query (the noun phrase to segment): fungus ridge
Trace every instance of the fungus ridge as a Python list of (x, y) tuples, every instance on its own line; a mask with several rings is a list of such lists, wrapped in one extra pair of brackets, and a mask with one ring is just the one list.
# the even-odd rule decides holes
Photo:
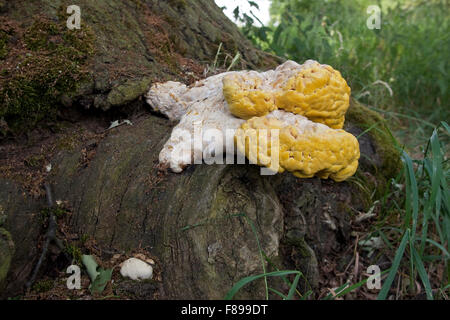
[(232, 114), (240, 118), (247, 120), (255, 116), (263, 116), (277, 109), (281, 109), (304, 116), (313, 121), (325, 124), (334, 129), (342, 129), (345, 121), (345, 114), (348, 108), (351, 90), (339, 72), (330, 66), (320, 64), (311, 60), (302, 65), (294, 66), (290, 64), (285, 68), (278, 68), (273, 74), (269, 73), (260, 74), (253, 72), (226, 75), (223, 79), (223, 93)]
[(279, 154), (279, 172), (289, 171), (299, 178), (309, 178), (317, 176), (323, 179), (331, 178), (336, 181), (341, 181), (345, 180), (356, 172), (360, 155), (358, 141), (352, 134), (340, 129), (332, 129), (324, 125), (310, 121), (306, 118), (299, 115), (290, 114), (281, 110), (262, 117), (254, 117), (241, 125), (240, 129), (236, 131), (235, 139), (238, 151), (246, 155), (251, 162), (262, 166), (272, 167), (271, 156), (273, 151), (270, 129), (279, 129), (279, 143), (277, 147)]

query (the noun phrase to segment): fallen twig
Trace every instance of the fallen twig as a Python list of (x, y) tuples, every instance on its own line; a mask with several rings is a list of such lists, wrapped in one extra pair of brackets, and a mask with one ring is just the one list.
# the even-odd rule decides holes
[[(57, 228), (56, 218), (55, 217), (52, 209), (54, 205), (53, 203), (53, 199), (50, 185), (47, 183), (45, 183), (45, 187), (47, 198), (47, 204), (49, 209), (49, 222), (46, 235), (46, 238), (41, 255), (33, 271), (30, 280), (26, 284), (27, 291), (28, 289), (29, 291), (35, 281), (39, 271), (41, 268), (42, 264), (45, 259), (47, 255), (49, 246), (51, 242), (54, 242), (59, 249), (64, 252), (65, 248), (61, 240), (57, 238), (56, 234)], [(66, 258), (71, 259), (66, 256)]]

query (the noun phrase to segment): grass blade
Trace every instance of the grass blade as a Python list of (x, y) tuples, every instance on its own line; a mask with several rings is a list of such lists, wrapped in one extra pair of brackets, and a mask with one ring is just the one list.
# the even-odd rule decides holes
[[(415, 235), (416, 227), (418, 219), (418, 213), (419, 201), (418, 188), (417, 181), (415, 175), (412, 161), (408, 154), (403, 150), (402, 159), (405, 165), (406, 185), (406, 212), (407, 218), (405, 223), (407, 226), (412, 219), (412, 234)], [(410, 203), (412, 203), (412, 213), (411, 210)]]
[(283, 300), (287, 300), (287, 296), (275, 289), (271, 288), (269, 288), (269, 291), (271, 291), (282, 298)]
[(323, 300), (329, 300), (333, 299), (346, 289), (349, 285), (349, 283), (345, 283), (345, 284), (337, 288), (334, 292), (335, 294), (336, 292), (336, 296), (333, 296), (331, 293), (326, 296)]
[(301, 274), (297, 274), (290, 288), (287, 298), (287, 300), (292, 300), (294, 294), (296, 290), (299, 280), (301, 276)]
[(425, 269), (422, 261), (417, 251), (413, 246), (412, 249), (411, 247), (412, 251), (413, 258), (415, 263), (420, 277), (424, 285), (428, 301), (429, 300), (433, 300), (433, 297), (428, 275)]
[(225, 300), (231, 300), (240, 289), (249, 283), (256, 280), (260, 279), (264, 277), (278, 277), (287, 275), (294, 274), (302, 276), (303, 274), (299, 271), (287, 270), (285, 271), (276, 271), (268, 273), (258, 274), (260, 275), (251, 276), (244, 278), (237, 282), (230, 290), (225, 297)]
[(230, 71), (239, 60), (241, 56), (242, 55), (238, 52), (237, 52), (228, 68), (227, 67), (227, 72)]
[(441, 124), (446, 130), (449, 135), (450, 133), (450, 126), (444, 121), (442, 121)]
[(384, 283), (377, 298), (377, 300), (385, 300), (390, 289), (398, 269), (404, 253), (407, 244), (409, 239), (410, 231), (411, 230), (407, 229), (403, 237), (399, 247), (396, 252), (396, 254), (391, 268), (387, 278)]
[(223, 43), (221, 42), (218, 48), (215, 58), (213, 65), (213, 67), (214, 73), (217, 68), (218, 59), (223, 45)]
[(431, 244), (435, 246), (443, 252), (443, 253), (449, 260), (450, 256), (448, 252), (445, 247), (444, 247), (438, 243), (431, 239), (427, 239), (426, 241)]

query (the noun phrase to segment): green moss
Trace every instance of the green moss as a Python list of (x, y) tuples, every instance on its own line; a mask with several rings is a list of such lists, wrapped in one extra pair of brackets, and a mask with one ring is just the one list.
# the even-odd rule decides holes
[(42, 293), (50, 291), (54, 286), (54, 284), (53, 280), (49, 279), (45, 279), (47, 280), (41, 280), (37, 282), (33, 285), (32, 290), (37, 293)]
[(59, 32), (58, 26), (54, 23), (49, 21), (43, 20), (38, 20), (25, 32), (24, 41), (28, 48), (34, 51), (37, 51), (43, 49), (55, 49), (57, 45), (53, 40), (52, 42), (52, 37), (57, 36)]
[(359, 170), (354, 178), (361, 181), (362, 187), (371, 189), (375, 188), (378, 196), (384, 193), (384, 189), (388, 184), (389, 180), (397, 175), (401, 168), (400, 152), (396, 146), (396, 142), (391, 133), (385, 119), (378, 113), (373, 111), (352, 99), (351, 104), (346, 116), (347, 120), (356, 125), (363, 130), (369, 130), (366, 134), (370, 135), (374, 142), (377, 154), (381, 160), (381, 166), (374, 166), (369, 170), (376, 180), (371, 180)]
[(304, 238), (293, 237), (289, 237), (289, 235), (287, 235), (285, 241), (286, 244), (292, 246), (296, 247), (300, 254), (303, 258), (307, 258), (312, 256), (311, 250), (306, 243), (304, 239)]
[(187, 1), (185, 0), (169, 0), (168, 2), (170, 5), (171, 6), (177, 9), (181, 9), (184, 10), (187, 6)]
[(18, 60), (17, 64), (8, 73), (6, 77), (0, 79), (0, 118), (3, 117), (12, 131), (16, 133), (23, 132), (34, 127), (37, 123), (44, 119), (49, 120), (55, 119), (60, 102), (60, 98), (63, 94), (76, 91), (78, 83), (88, 76), (83, 67), (94, 52), (94, 36), (87, 25), (81, 30), (68, 30), (65, 25), (39, 19), (30, 27), (26, 31), (23, 40), (29, 51), (24, 53)]
[(151, 81), (148, 77), (143, 79), (134, 81), (128, 81), (124, 84), (112, 89), (107, 98), (107, 102), (112, 106), (119, 106), (131, 102), (140, 96), (148, 91)]
[(68, 255), (72, 257), (74, 261), (78, 264), (81, 264), (82, 252), (80, 248), (74, 244), (67, 244), (65, 250)]

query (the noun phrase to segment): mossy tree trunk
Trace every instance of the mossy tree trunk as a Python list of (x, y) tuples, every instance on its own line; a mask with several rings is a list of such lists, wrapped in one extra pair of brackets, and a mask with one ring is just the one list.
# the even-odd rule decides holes
[[(130, 253), (140, 248), (156, 259), (158, 271), (162, 274), (160, 286), (148, 293), (148, 298), (158, 291), (159, 298), (221, 298), (241, 278), (262, 272), (258, 240), (262, 250), (272, 263), (264, 262), (267, 269), (297, 269), (307, 275), (300, 288), (317, 287), (321, 270), (320, 262), (329, 255), (339, 253), (348, 245), (352, 210), (361, 211), (368, 209), (370, 198), (358, 183), (349, 182), (337, 183), (315, 179), (296, 179), (288, 173), (269, 177), (260, 175), (258, 166), (240, 165), (193, 165), (181, 174), (161, 171), (158, 165), (158, 154), (174, 126), (166, 119), (147, 113), (134, 120), (134, 126), (122, 126), (84, 141), (74, 134), (70, 148), (61, 148), (51, 156), (52, 171), (46, 178), (53, 186), (56, 199), (65, 203), (71, 212), (64, 220), (64, 225), (73, 236), (71, 240), (92, 239), (105, 259), (118, 252)], [(238, 68), (266, 68), (276, 65), (279, 60), (253, 48), (211, 0), (155, 1), (80, 1), (84, 24), (93, 36), (94, 51), (83, 61), (84, 77), (74, 90), (54, 95), (59, 115), (81, 108), (98, 109), (111, 114), (118, 110), (126, 114), (144, 105), (141, 98), (152, 82), (164, 80), (191, 82), (200, 76), (206, 64), (212, 63), (220, 42), (231, 56), (240, 51), (244, 61)], [(40, 212), (45, 202), (44, 198), (32, 198), (23, 191), (24, 186), (6, 176), (0, 178), (0, 204), (7, 216), (4, 228), (10, 231), (16, 248), (7, 279), (5, 296), (20, 293), (36, 260), (42, 227)], [(357, 179), (367, 181), (370, 192), (382, 189), (392, 174), (391, 168), (396, 160), (386, 142), (384, 129), (361, 135), (364, 130), (380, 120), (379, 116), (353, 101), (346, 129), (359, 137), (362, 155)], [(14, 46), (13, 34), (24, 36), (37, 20), (57, 24), (64, 23), (62, 14), (66, 1), (15, 1), (2, 8), (2, 19), (8, 20), (13, 30), (9, 31), (7, 45)], [(239, 298), (264, 298), (263, 282), (255, 282), (240, 293)], [(46, 48), (34, 54), (44, 55)]]

